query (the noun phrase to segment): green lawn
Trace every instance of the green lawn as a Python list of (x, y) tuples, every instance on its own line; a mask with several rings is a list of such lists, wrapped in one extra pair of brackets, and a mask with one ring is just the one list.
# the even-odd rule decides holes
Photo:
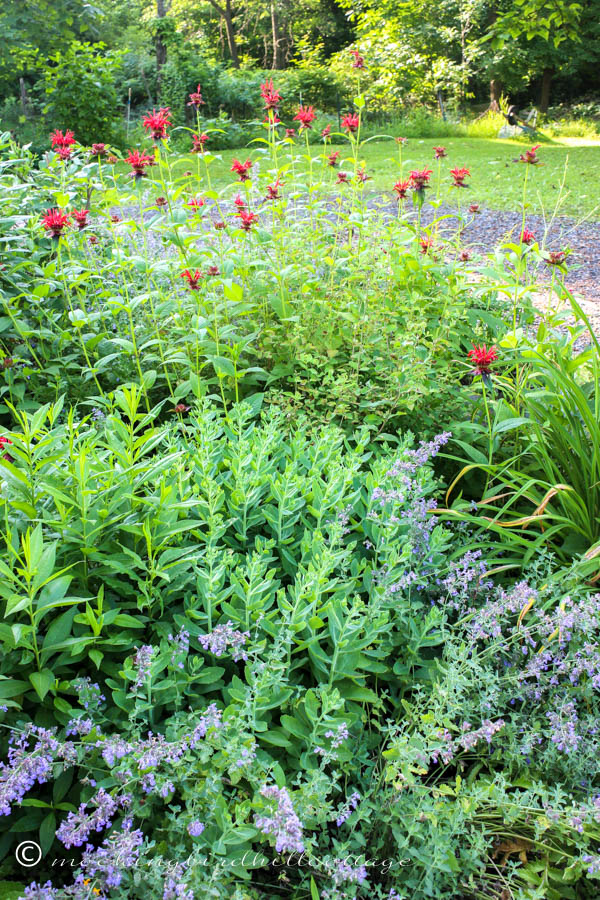
[[(511, 162), (529, 145), (516, 141), (467, 138), (423, 139), (413, 138), (403, 147), (403, 170), (406, 175), (411, 168), (422, 168), (426, 165), (434, 170), (433, 180), (437, 178), (437, 164), (433, 160), (433, 146), (440, 143), (446, 147), (448, 155), (442, 162), (442, 181), (441, 199), (455, 204), (459, 192), (450, 188), (449, 168), (466, 165), (471, 171), (471, 189), (460, 193), (461, 204), (473, 201), (495, 209), (515, 209), (521, 202), (525, 165)], [(528, 168), (528, 201), (532, 212), (551, 214), (561, 193), (561, 184), (565, 181), (559, 213), (579, 218), (600, 219), (600, 144), (581, 139), (565, 139), (544, 143), (537, 152), (544, 165)], [(399, 174), (397, 145), (392, 140), (367, 142), (360, 155), (372, 180), (368, 182), (368, 190), (386, 191), (391, 189)], [(255, 144), (247, 149), (220, 151), (211, 168), (214, 186), (220, 189), (234, 180), (229, 170), (233, 159), (260, 158), (261, 152)], [(196, 157), (185, 155), (174, 160), (173, 167), (178, 172), (196, 168)], [(351, 164), (348, 144), (333, 148), (341, 151), (341, 168), (349, 169)], [(324, 151), (316, 145), (310, 148), (316, 161)], [(304, 150), (297, 140), (296, 154)], [(285, 161), (286, 152), (281, 154), (280, 162)]]

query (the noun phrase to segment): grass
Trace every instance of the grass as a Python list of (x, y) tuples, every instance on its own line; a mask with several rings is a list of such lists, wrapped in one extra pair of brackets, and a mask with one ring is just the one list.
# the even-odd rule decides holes
[[(475, 201), (488, 208), (503, 210), (515, 209), (515, 196), (519, 196), (525, 167), (512, 163), (527, 145), (519, 141), (471, 138), (411, 138), (403, 149), (403, 171), (430, 166), (436, 175), (437, 163), (433, 162), (433, 145), (444, 144), (449, 155), (442, 162), (442, 173), (455, 166), (467, 166), (471, 172), (471, 190), (461, 192), (461, 203)], [(544, 143), (538, 153), (544, 165), (530, 169), (528, 191), (529, 204), (531, 213), (552, 213), (561, 194), (561, 185), (565, 180), (559, 212), (577, 219), (600, 219), (597, 185), (600, 180), (600, 143), (574, 138)], [(390, 140), (372, 140), (363, 147), (361, 157), (372, 180), (368, 184), (369, 191), (390, 191), (399, 174), (397, 144)], [(219, 190), (234, 179), (229, 170), (233, 159), (259, 158), (261, 153), (255, 144), (247, 149), (220, 151), (211, 168), (214, 186)], [(196, 168), (195, 156), (177, 156), (173, 164), (175, 173)], [(341, 168), (351, 169), (349, 144), (329, 148), (341, 150)], [(448, 179), (448, 188), (441, 191), (441, 199), (452, 204), (456, 203), (457, 191), (450, 188)], [(324, 150), (312, 145), (313, 158), (318, 159)]]

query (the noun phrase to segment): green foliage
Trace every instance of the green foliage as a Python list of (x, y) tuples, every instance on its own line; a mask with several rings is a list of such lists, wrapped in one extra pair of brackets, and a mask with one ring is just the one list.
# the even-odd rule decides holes
[(19, 76), (37, 70), (54, 52), (63, 52), (67, 46), (97, 35), (97, 28), (103, 16), (100, 6), (79, 0), (5, 0), (0, 11), (0, 25), (2, 36), (0, 48), (0, 87), (16, 90)]
[[(472, 482), (474, 469), (487, 473), (484, 490), (479, 501), (480, 515), (467, 514), (468, 521), (503, 532), (507, 543), (514, 537), (514, 552), (529, 560), (540, 546), (547, 546), (565, 560), (579, 553), (589, 559), (588, 570), (593, 573), (597, 568), (595, 559), (600, 538), (600, 479), (598, 469), (600, 456), (598, 346), (593, 344), (581, 352), (573, 354), (573, 344), (581, 333), (576, 331), (570, 340), (557, 345), (544, 325), (539, 328), (537, 345), (530, 349), (517, 344), (507, 360), (508, 367), (500, 379), (497, 392), (482, 400), (492, 408), (488, 429), (477, 416), (471, 426), (459, 426), (460, 437), (470, 439), (468, 474)], [(489, 454), (483, 453), (477, 435), (489, 441)], [(465, 504), (456, 500), (454, 509), (464, 509)], [(512, 342), (508, 338), (504, 343), (508, 351)], [(582, 311), (577, 313), (586, 322)]]
[[(259, 123), (247, 154), (215, 154), (219, 120), (200, 119), (208, 139), (201, 152), (177, 158), (172, 135), (191, 141), (185, 117), (161, 140), (136, 132), (146, 156), (136, 162), (74, 144), (68, 154), (36, 154), (1, 135), (0, 462), (0, 720), (5, 764), (0, 768), (1, 878), (23, 877), (13, 853), (22, 838), (38, 841), (44, 856), (34, 876), (55, 885), (27, 891), (50, 898), (207, 896), (213, 900), (403, 899), (528, 900), (592, 900), (600, 867), (597, 627), (600, 603), (587, 581), (598, 577), (599, 345), (574, 353), (581, 329), (550, 310), (567, 299), (576, 322), (588, 323), (564, 285), (566, 266), (540, 243), (508, 240), (473, 259), (464, 249), (462, 228), (494, 175), (508, 196), (514, 144), (476, 141), (468, 192), (452, 187), (448, 168), (465, 163), (465, 143), (448, 142), (448, 157), (433, 166), (431, 145), (371, 142), (362, 129), (366, 97), (357, 91), (344, 133), (293, 134)], [(541, 168), (518, 164), (522, 225), (527, 223), (528, 189), (541, 192), (555, 173), (545, 144)], [(535, 310), (534, 266), (554, 263), (546, 310)], [(397, 198), (379, 203), (368, 194), (371, 175)], [(183, 86), (174, 64), (163, 84), (176, 100)], [(429, 163), (421, 190), (398, 182)], [(66, 848), (77, 872), (52, 869)], [(444, 508), (440, 472), (454, 478), (446, 492), (456, 505)], [(415, 116), (412, 126), (435, 129), (440, 120)], [(436, 472), (430, 462), (446, 444), (449, 452)], [(453, 192), (455, 221), (440, 210)]]
[(117, 97), (115, 89), (115, 76), (120, 64), (120, 54), (115, 52), (100, 55), (96, 46), (73, 41), (66, 50), (57, 50), (48, 57), (37, 85), (42, 105), (42, 112), (49, 125), (63, 129), (69, 128), (74, 131), (78, 140), (83, 143), (102, 141), (109, 143), (114, 137)]

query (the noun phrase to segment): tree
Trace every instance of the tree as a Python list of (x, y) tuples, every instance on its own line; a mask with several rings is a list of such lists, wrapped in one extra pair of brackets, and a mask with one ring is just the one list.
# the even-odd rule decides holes
[(231, 60), (235, 68), (240, 68), (240, 62), (238, 50), (235, 30), (233, 22), (234, 11), (232, 7), (231, 0), (224, 0), (224, 4), (215, 0), (207, 0), (218, 13), (225, 23), (228, 44)]
[(96, 41), (99, 36), (99, 28), (103, 14), (101, 9), (83, 0), (4, 0), (0, 6), (0, 30), (2, 37), (0, 44), (0, 92), (16, 92), (19, 76), (34, 74), (42, 61), (55, 51), (63, 50), (75, 40)]
[(167, 15), (167, 3), (163, 0), (156, 0), (157, 23), (156, 32), (156, 56), (157, 82), (160, 83), (160, 71), (162, 67), (166, 62), (167, 58), (167, 47), (164, 39), (163, 22)]

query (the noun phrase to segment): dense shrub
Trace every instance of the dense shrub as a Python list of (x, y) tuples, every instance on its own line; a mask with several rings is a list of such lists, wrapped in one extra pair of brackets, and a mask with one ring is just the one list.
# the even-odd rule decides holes
[(120, 64), (120, 54), (116, 52), (98, 52), (103, 48), (77, 42), (72, 44), (64, 51), (57, 51), (50, 56), (36, 85), (36, 91), (40, 99), (43, 116), (51, 127), (63, 129), (70, 128), (75, 131), (77, 139), (83, 143), (103, 140), (108, 143), (115, 137), (117, 104), (117, 96), (115, 88), (115, 77)]

